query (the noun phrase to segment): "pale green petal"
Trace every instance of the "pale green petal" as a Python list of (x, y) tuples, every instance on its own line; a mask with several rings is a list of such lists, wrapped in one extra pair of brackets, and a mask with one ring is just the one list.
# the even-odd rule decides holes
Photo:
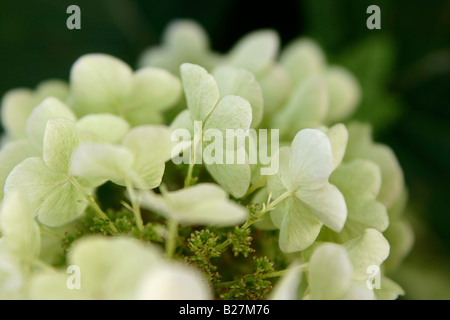
[(275, 198), (279, 196), (287, 190), (293, 190), (297, 187), (292, 184), (290, 170), (289, 171), (290, 166), (289, 166), (291, 159), (291, 147), (282, 147), (274, 153), (272, 161), (276, 161), (278, 158), (278, 170), (277, 174), (268, 177), (268, 190)]
[(361, 97), (361, 89), (355, 77), (345, 69), (340, 67), (330, 67), (325, 74), (328, 88), (330, 105), (327, 117), (327, 123), (334, 123), (343, 120), (353, 113), (360, 101)]
[(337, 232), (341, 231), (347, 219), (347, 208), (344, 197), (340, 191), (332, 184), (327, 183), (318, 189), (310, 190), (301, 188), (296, 192), (296, 196), (310, 208), (312, 214), (329, 228)]
[(128, 110), (124, 116), (128, 123), (133, 127), (145, 125), (156, 124), (162, 124), (164, 121), (164, 117), (160, 111), (145, 107), (143, 107), (136, 109)]
[(133, 168), (143, 181), (137, 187), (144, 188), (155, 188), (160, 184), (164, 171), (165, 166), (164, 163), (170, 159), (172, 150), (174, 144), (171, 140), (171, 130), (165, 126), (153, 126), (149, 125), (134, 128), (127, 134), (123, 140), (123, 144), (134, 156)]
[(181, 189), (177, 191), (165, 193), (161, 196), (149, 191), (140, 193), (140, 202), (143, 207), (157, 212), (161, 214), (186, 224), (201, 225), (230, 226), (244, 222), (247, 218), (248, 214), (246, 209), (229, 200), (226, 192), (216, 185), (208, 183), (203, 183), (194, 186)]
[(209, 116), (204, 125), (204, 130), (210, 129), (217, 129), (223, 131), (223, 137), (226, 137), (226, 129), (241, 129), (245, 132), (248, 130), (252, 121), (252, 109), (248, 101), (243, 98), (238, 96), (229, 95), (220, 99), (217, 105)]
[(349, 290), (341, 299), (342, 300), (374, 300), (376, 299), (374, 290), (368, 288), (367, 284), (363, 281), (361, 282), (354, 282), (351, 286)]
[(302, 274), (299, 268), (300, 264), (300, 261), (294, 261), (288, 268), (286, 274), (281, 277), (276, 284), (269, 297), (270, 300), (297, 300), (298, 296), (298, 288), (300, 284)]
[(180, 65), (185, 62), (196, 63), (208, 68), (214, 64), (213, 53), (209, 51), (209, 40), (205, 31), (196, 21), (180, 19), (170, 23), (164, 31), (163, 38), (163, 45), (159, 47), (152, 47), (144, 52), (140, 59), (139, 66), (153, 66), (163, 68), (168, 70), (174, 74), (178, 75)]
[(352, 285), (352, 278), (353, 268), (348, 255), (344, 247), (334, 244), (328, 243), (320, 246), (313, 254), (309, 263), (308, 281), (310, 286), (310, 290), (311, 298), (315, 300), (332, 300), (342, 298), (350, 289)]
[(349, 161), (353, 159), (367, 159), (376, 163), (381, 168), (382, 184), (377, 199), (385, 205), (389, 209), (402, 194), (404, 187), (404, 180), (402, 170), (394, 153), (388, 146), (372, 142), (370, 126), (359, 123), (352, 123), (347, 127), (349, 132), (349, 140), (347, 150), (344, 159), (345, 161)]
[(154, 269), (144, 276), (138, 289), (136, 299), (141, 300), (206, 300), (214, 298), (209, 284), (202, 274), (191, 266), (179, 264), (170, 264), (166, 263), (161, 265)]
[(388, 241), (391, 247), (390, 255), (389, 256), (385, 263), (386, 270), (392, 271), (397, 269), (401, 264), (404, 259), (410, 252), (413, 247), (415, 238), (414, 235), (414, 231), (410, 223), (403, 219), (395, 220), (391, 222), (389, 227), (384, 234)]
[(92, 298), (99, 299), (133, 299), (138, 286), (142, 277), (147, 271), (161, 263), (161, 258), (158, 250), (152, 246), (144, 244), (134, 239), (124, 237), (106, 238), (98, 236), (85, 237), (74, 243), (68, 257), (69, 263), (78, 266), (81, 272), (81, 284), (82, 290), (88, 292)]
[(354, 269), (354, 273), (353, 275), (354, 279), (366, 281), (371, 273), (367, 271), (370, 266), (380, 266), (383, 262), (389, 256), (390, 248), (389, 244), (382, 234), (378, 231), (374, 229), (367, 229), (363, 235), (345, 244), (348, 254)]
[(17, 300), (25, 298), (24, 294), (24, 290), (26, 282), (26, 273), (23, 269), (24, 266), (18, 258), (4, 249), (0, 249), (0, 299), (5, 300)]
[(249, 164), (212, 164), (205, 164), (205, 166), (208, 171), (217, 183), (219, 183), (224, 189), (226, 191), (234, 196), (234, 197), (239, 198), (243, 196), (247, 191), (250, 185), (251, 176), (251, 172)]
[(348, 139), (348, 132), (344, 124), (337, 124), (336, 125), (327, 130), (326, 132), (331, 144), (333, 155), (333, 169), (336, 169), (341, 163), (344, 157), (347, 145)]
[(321, 222), (314, 218), (308, 208), (299, 200), (295, 197), (291, 197), (283, 202), (288, 202), (288, 211), (282, 223), (280, 230), (280, 235), (279, 244), (282, 251), (288, 253), (302, 251), (311, 245), (316, 239), (322, 226)]
[(14, 139), (26, 138), (26, 133), (25, 131), (27, 119), (35, 106), (33, 103), (33, 92), (28, 89), (15, 89), (6, 93), (2, 99), (1, 106), (1, 116), (2, 124), (8, 136)]
[(68, 83), (62, 80), (55, 79), (52, 79), (41, 82), (36, 88), (35, 95), (35, 101), (36, 105), (40, 103), (44, 99), (48, 97), (53, 97), (63, 102), (65, 102), (69, 95), (69, 87)]
[(375, 199), (381, 187), (381, 173), (379, 167), (371, 161), (358, 159), (347, 163), (345, 163), (338, 167), (333, 173), (330, 178), (330, 182), (338, 186), (341, 191), (348, 197), (354, 198), (367, 197), (371, 199)]
[(259, 30), (250, 33), (241, 38), (232, 49), (228, 56), (227, 64), (239, 67), (245, 68), (252, 72), (256, 72), (261, 70), (267, 66), (275, 59), (278, 52), (280, 40), (277, 33), (272, 30)]
[[(30, 300), (84, 300), (93, 299), (83, 287), (80, 289), (68, 289), (68, 280), (70, 284), (70, 280), (71, 274), (64, 272), (47, 272), (43, 273), (40, 273), (32, 277), (30, 281), (30, 286), (28, 294)], [(80, 277), (84, 277), (82, 273)]]
[(70, 80), (71, 88), (71, 104), (78, 116), (82, 116), (93, 113), (103, 113), (107, 112), (116, 113), (121, 110), (123, 101), (131, 91), (133, 74), (131, 68), (119, 59), (105, 54), (90, 54), (83, 56), (76, 61), (71, 70)]
[(67, 173), (69, 168), (71, 156), (74, 150), (79, 144), (79, 134), (75, 122), (64, 118), (53, 118), (48, 121), (47, 124), (44, 136), (43, 158), (47, 166), (51, 169), (61, 173)]
[(222, 66), (214, 70), (213, 75), (217, 82), (221, 96), (233, 95), (242, 97), (250, 103), (252, 111), (252, 127), (257, 127), (261, 122), (263, 114), (263, 99), (261, 87), (255, 78), (253, 74), (242, 68), (238, 68), (230, 66)]
[(180, 19), (172, 22), (168, 25), (164, 32), (163, 38), (163, 42), (167, 44), (171, 49), (175, 51), (179, 51), (188, 52), (193, 55), (198, 54), (204, 51), (209, 49), (209, 40), (207, 35), (204, 29), (196, 22), (192, 20), (184, 20)]
[(205, 69), (197, 65), (185, 63), (181, 65), (180, 69), (182, 81), (186, 97), (188, 107), (191, 117), (195, 121), (204, 121), (215, 107), (219, 99), (219, 90), (216, 82), (212, 75), (208, 73)]
[(378, 166), (367, 160), (355, 160), (348, 163), (341, 164), (333, 173), (330, 178), (330, 182), (336, 185), (343, 194), (346, 200), (348, 211), (348, 219), (343, 231), (338, 236), (344, 241), (352, 239), (360, 235), (368, 228), (374, 228), (382, 232), (389, 226), (389, 219), (385, 207), (380, 203), (375, 200), (381, 185), (381, 175)]
[(317, 75), (309, 78), (303, 83), (294, 89), (283, 109), (277, 114), (273, 121), (273, 127), (280, 129), (280, 136), (287, 136), (290, 138), (298, 131), (305, 128), (316, 127), (322, 122), (328, 109), (328, 97), (326, 84), (322, 77)]
[(51, 119), (56, 117), (60, 117), (68, 119), (76, 122), (76, 118), (71, 109), (59, 100), (55, 98), (51, 97), (41, 102), (31, 113), (27, 121), (26, 130), (27, 136), (29, 141), (38, 152), (41, 153), (43, 148), (43, 141), (47, 123), (47, 121)]
[(332, 171), (333, 165), (333, 158), (330, 140), (328, 138), (326, 134), (319, 130), (315, 129), (305, 129), (297, 133), (292, 143), (290, 164), (291, 182), (291, 187), (304, 187), (310, 189), (315, 189), (320, 187), (326, 183)]
[(173, 131), (177, 129), (184, 129), (188, 130), (192, 138), (194, 135), (194, 125), (189, 113), (189, 110), (185, 110), (181, 112), (180, 112), (173, 121), (171, 125), (170, 124), (170, 129)]
[(2, 235), (2, 246), (5, 246), (8, 251), (12, 253), (17, 257), (29, 260), (36, 258), (39, 254), (40, 248), (40, 235), (39, 228), (36, 222), (33, 218), (32, 211), (25, 196), (17, 190), (8, 194), (1, 207), (0, 224), (0, 228)]
[(376, 290), (375, 291), (376, 298), (379, 300), (396, 300), (400, 295), (404, 295), (405, 293), (403, 289), (396, 283), (387, 277), (386, 276), (382, 276), (380, 285), (380, 289)]
[(129, 131), (130, 127), (128, 123), (120, 117), (110, 114), (96, 114), (88, 115), (80, 119), (76, 124), (77, 127), (80, 132), (85, 131), (90, 132), (94, 134), (102, 140), (106, 142), (115, 143), (120, 142), (127, 132)]
[(99, 185), (108, 180), (123, 179), (132, 171), (132, 167), (134, 160), (134, 156), (127, 148), (120, 146), (93, 144), (85, 144), (79, 146), (73, 153), (70, 169), (70, 174), (88, 180), (99, 180)]
[[(33, 210), (33, 214), (38, 216), (39, 221), (50, 226), (60, 226), (76, 219), (83, 213), (87, 205), (83, 196), (72, 184), (68, 178), (67, 174), (58, 173), (53, 170), (49, 169), (41, 158), (28, 158), (13, 169), (8, 178), (5, 185), (5, 195), (17, 189), (24, 193), (27, 197)], [(90, 189), (85, 189), (85, 192), (90, 193)]]
[(0, 151), (0, 199), (3, 198), (3, 194), (5, 182), (9, 174), (13, 168), (27, 158), (31, 157), (38, 156), (37, 152), (32, 147), (27, 140), (17, 140), (3, 145)]
[(347, 222), (341, 235), (345, 238), (347, 236), (346, 240), (349, 240), (363, 233), (368, 228), (374, 228), (381, 232), (385, 231), (389, 225), (389, 219), (385, 207), (377, 201), (369, 199), (362, 199), (354, 198), (356, 199), (347, 200), (348, 214)]
[(307, 78), (312, 75), (320, 73), (326, 67), (326, 59), (322, 50), (315, 42), (309, 39), (299, 39), (289, 44), (283, 51), (280, 58), (280, 62), (289, 74), (293, 84), (297, 85), (302, 82)]
[(128, 98), (127, 104), (122, 108), (128, 110), (142, 108), (149, 108), (153, 110), (163, 111), (173, 106), (180, 98), (182, 90), (180, 80), (167, 71), (163, 69), (148, 67), (138, 70), (134, 75), (132, 88)]
[(262, 72), (258, 72), (257, 76), (257, 80), (261, 87), (263, 95), (264, 107), (264, 114), (269, 115), (278, 110), (287, 97), (292, 88), (292, 85), (288, 75), (284, 68), (277, 64), (273, 64)]

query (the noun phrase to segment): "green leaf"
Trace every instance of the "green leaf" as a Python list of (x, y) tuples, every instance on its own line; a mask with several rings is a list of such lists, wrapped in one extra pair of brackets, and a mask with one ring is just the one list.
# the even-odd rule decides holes
[(260, 124), (263, 116), (263, 99), (261, 87), (256, 80), (253, 74), (244, 69), (230, 66), (221, 66), (223, 67), (216, 68), (213, 73), (218, 85), (220, 94), (222, 97), (230, 95), (240, 96), (249, 102), (252, 109), (252, 122), (251, 126), (255, 128)]
[(80, 132), (87, 131), (92, 133), (102, 140), (106, 142), (112, 143), (116, 143), (121, 141), (130, 128), (129, 124), (126, 121), (119, 117), (111, 114), (106, 113), (104, 114), (96, 114), (88, 115), (80, 119), (76, 124), (76, 126)]
[(353, 269), (349, 256), (343, 247), (335, 244), (328, 243), (322, 245), (316, 249), (311, 258), (309, 266), (308, 280), (311, 298), (317, 300), (332, 300), (341, 298), (351, 289)]
[(191, 117), (193, 121), (204, 121), (215, 107), (219, 99), (219, 90), (216, 82), (212, 75), (208, 73), (205, 69), (197, 65), (185, 63), (181, 65), (180, 69), (183, 87), (186, 96), (187, 104)]
[(61, 173), (67, 173), (69, 168), (71, 157), (74, 150), (79, 145), (79, 134), (75, 122), (72, 121), (65, 118), (52, 118), (47, 123), (44, 138), (43, 158), (47, 166), (51, 169)]
[(26, 130), (27, 136), (30, 143), (40, 154), (43, 149), (43, 141), (47, 123), (51, 119), (57, 117), (65, 118), (72, 121), (76, 121), (76, 118), (70, 108), (56, 98), (50, 97), (42, 101), (31, 113), (27, 121)]
[(165, 193), (161, 196), (149, 191), (140, 193), (140, 199), (142, 207), (152, 210), (183, 223), (193, 225), (206, 225), (227, 226), (236, 225), (246, 220), (248, 214), (246, 209), (229, 200), (226, 193), (219, 187), (213, 184), (203, 183), (176, 191)]
[(71, 104), (78, 116), (82, 116), (93, 113), (103, 113), (108, 112), (117, 113), (122, 107), (122, 103), (131, 90), (133, 73), (130, 67), (120, 60), (111, 56), (102, 54), (89, 54), (83, 56), (76, 61), (72, 68), (70, 77), (71, 91)]
[[(49, 168), (41, 158), (28, 158), (14, 168), (8, 177), (5, 186), (5, 194), (18, 190), (27, 195), (30, 205), (33, 210), (33, 214), (38, 216), (39, 221), (49, 226), (60, 226), (76, 219), (83, 213), (87, 205), (83, 196), (71, 183), (66, 173), (60, 173)], [(85, 192), (90, 193), (90, 189), (86, 187)]]

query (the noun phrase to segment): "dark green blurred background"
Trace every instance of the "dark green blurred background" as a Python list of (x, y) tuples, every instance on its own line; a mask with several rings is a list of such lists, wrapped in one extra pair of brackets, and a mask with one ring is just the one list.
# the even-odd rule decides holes
[[(256, 28), (275, 28), (285, 44), (301, 34), (313, 37), (322, 45), (331, 61), (345, 65), (358, 77), (362, 85), (364, 98), (354, 118), (374, 123), (377, 140), (387, 143), (394, 149), (404, 170), (410, 196), (408, 214), (415, 228), (416, 244), (404, 267), (397, 272), (396, 278), (408, 292), (407, 298), (450, 298), (450, 133), (449, 129), (450, 55), (450, 1), (438, 0), (338, 0), (309, 0), (262, 2), (247, 2), (240, 0), (189, 1), (173, 0), (156, 1), (134, 0), (82, 0), (78, 1), (52, 0), (0, 0), (0, 95), (15, 87), (35, 87), (39, 81), (50, 78), (68, 79), (71, 64), (83, 53), (102, 52), (114, 55), (134, 65), (139, 54), (150, 45), (158, 43), (163, 29), (171, 19), (183, 17), (193, 18), (205, 27), (211, 38), (213, 50), (226, 51), (241, 36)], [(381, 8), (382, 30), (368, 30), (366, 26), (366, 8), (375, 3)], [(82, 30), (67, 30), (66, 25), (66, 8), (72, 4), (80, 5)]]

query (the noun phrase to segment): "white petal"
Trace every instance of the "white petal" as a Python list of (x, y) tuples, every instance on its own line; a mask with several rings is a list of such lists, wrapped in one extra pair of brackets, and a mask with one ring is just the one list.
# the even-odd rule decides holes
[(191, 117), (195, 121), (204, 121), (212, 111), (219, 99), (219, 90), (216, 82), (212, 75), (208, 73), (205, 69), (197, 65), (185, 63), (181, 65), (180, 69), (182, 81), (186, 97), (188, 107)]
[(200, 273), (191, 267), (179, 264), (170, 264), (163, 264), (156, 268), (151, 270), (141, 281), (141, 285), (138, 289), (136, 298), (139, 300), (203, 300), (212, 299), (212, 292), (207, 282)]
[(332, 184), (327, 183), (318, 189), (313, 190), (301, 189), (296, 192), (296, 196), (310, 208), (312, 214), (329, 228), (337, 232), (341, 231), (347, 219), (347, 208), (345, 200), (341, 192)]
[(319, 130), (313, 129), (305, 129), (297, 133), (292, 143), (290, 167), (291, 177), (291, 185), (311, 189), (317, 189), (326, 183), (332, 171), (333, 165), (333, 156), (330, 142), (326, 134)]
[(309, 265), (308, 281), (310, 286), (311, 298), (319, 300), (340, 299), (349, 291), (352, 284), (351, 276), (352, 278), (353, 269), (348, 255), (344, 247), (334, 244), (328, 243), (322, 245), (316, 249), (311, 258)]

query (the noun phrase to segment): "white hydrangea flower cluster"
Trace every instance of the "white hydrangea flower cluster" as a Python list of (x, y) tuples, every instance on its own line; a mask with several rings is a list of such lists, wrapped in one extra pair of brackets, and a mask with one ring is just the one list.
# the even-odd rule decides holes
[[(279, 251), (292, 266), (276, 274), (282, 276), (268, 297), (274, 299), (395, 299), (404, 292), (385, 273), (400, 263), (411, 247), (412, 231), (402, 215), (407, 198), (401, 169), (391, 148), (372, 141), (370, 125), (348, 121), (363, 95), (355, 77), (342, 67), (328, 65), (324, 53), (311, 39), (298, 39), (279, 52), (280, 40), (273, 30), (256, 31), (244, 37), (225, 55), (212, 51), (205, 31), (196, 22), (180, 20), (168, 25), (162, 45), (151, 48), (142, 55), (137, 72), (119, 59), (103, 54), (88, 54), (78, 59), (72, 67), (69, 83), (54, 80), (43, 82), (35, 90), (15, 89), (4, 95), (1, 105), (1, 119), (5, 131), (0, 152), (0, 198), (2, 202), (0, 221), (0, 299), (210, 299), (218, 296), (215, 286), (202, 271), (176, 256), (178, 227), (190, 226), (224, 228), (242, 225), (239, 230), (246, 231), (256, 228), (274, 231)], [(169, 164), (175, 143), (172, 139), (173, 130), (183, 128), (193, 133), (196, 121), (201, 121), (204, 135), (211, 129), (222, 131), (229, 129), (271, 128), (280, 129), (280, 149), (272, 151), (273, 158), (280, 162), (276, 175), (262, 177), (256, 169), (263, 164), (202, 164), (211, 178), (203, 181), (194, 176), (194, 165), (189, 165), (183, 189), (167, 191), (164, 180), (173, 168)], [(168, 222), (155, 228), (166, 249), (165, 255), (159, 244), (137, 239), (131, 232), (123, 232), (97, 202), (96, 190), (107, 181), (125, 188), (128, 200), (122, 203), (133, 214), (137, 231), (144, 232), (148, 226), (142, 210)], [(64, 265), (50, 265), (47, 258), (60, 248), (63, 235), (72, 232), (85, 215), (88, 207), (106, 224), (99, 234), (82, 236), (69, 247)], [(80, 288), (69, 288), (69, 275), (64, 267), (77, 266), (81, 271)], [(372, 267), (378, 268), (379, 288), (369, 285)], [(218, 255), (233, 243), (230, 239), (216, 246)], [(198, 145), (193, 139), (185, 147), (195, 151)]]

